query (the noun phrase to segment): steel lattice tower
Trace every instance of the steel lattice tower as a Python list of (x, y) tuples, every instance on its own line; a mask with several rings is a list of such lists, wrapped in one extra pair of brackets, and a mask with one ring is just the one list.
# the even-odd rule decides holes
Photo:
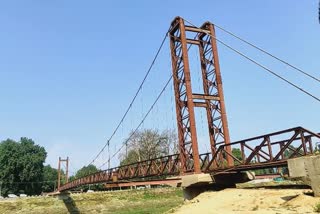
[[(169, 32), (174, 86), (178, 131), (181, 168), (181, 174), (190, 172), (197, 173), (201, 172), (201, 166), (199, 155), (194, 107), (202, 107), (206, 110), (212, 156), (215, 153), (218, 143), (230, 144), (230, 139), (222, 85), (217, 46), (215, 36), (215, 29), (213, 24), (208, 22), (204, 23), (201, 28), (185, 25), (184, 21), (181, 17), (177, 17), (173, 21)], [(188, 53), (188, 44), (199, 46), (199, 56), (201, 67), (203, 86), (203, 94), (198, 94), (193, 93), (191, 85), (191, 78)], [(233, 161), (230, 155), (226, 155), (226, 163), (228, 166), (233, 165)], [(197, 33), (195, 38), (187, 38), (187, 34)], [(226, 146), (226, 152), (231, 154), (231, 146)]]

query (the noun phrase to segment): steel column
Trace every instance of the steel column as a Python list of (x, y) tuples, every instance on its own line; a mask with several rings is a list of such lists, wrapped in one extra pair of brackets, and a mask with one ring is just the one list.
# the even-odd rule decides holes
[(59, 190), (60, 189), (61, 181), (60, 182), (61, 178), (61, 157), (59, 157), (58, 166), (58, 178), (57, 189)]
[(61, 159), (63, 158), (59, 157), (58, 166), (58, 184), (57, 189), (60, 190), (61, 182), (61, 164), (62, 162), (66, 162), (66, 169), (65, 182), (63, 183), (68, 183), (69, 179), (68, 177), (69, 169), (68, 170), (69, 166), (69, 157), (65, 158), (67, 159)]
[(180, 173), (185, 173), (192, 170), (195, 173), (200, 173), (200, 164), (195, 119), (194, 108), (194, 104), (192, 95), (191, 78), (189, 64), (186, 32), (183, 18), (177, 17), (172, 23), (170, 33), (170, 41), (174, 86), (175, 92), (176, 108), (178, 129), (181, 164), (182, 169)]
[[(170, 42), (174, 84), (175, 90), (177, 119), (181, 160), (182, 172), (188, 172), (190, 168), (190, 162), (193, 161), (194, 166), (193, 172), (200, 173), (200, 169), (199, 159), (197, 158), (198, 150), (196, 129), (194, 107), (205, 107), (206, 111), (211, 149), (212, 154), (215, 153), (217, 144), (222, 142), (228, 145), (225, 151), (231, 155), (230, 139), (227, 121), (227, 117), (224, 99), (220, 69), (216, 43), (215, 39), (215, 33), (213, 24), (207, 22), (200, 28), (192, 26), (185, 26), (182, 18), (178, 17), (171, 23), (170, 36)], [(196, 94), (192, 92), (188, 53), (188, 49), (187, 44), (194, 45), (198, 45), (200, 58), (204, 94)], [(233, 160), (228, 154), (225, 160), (220, 160), (225, 162), (229, 166), (233, 166)], [(186, 38), (186, 31), (190, 33), (196, 33), (195, 38)]]
[[(205, 94), (217, 96), (219, 98), (215, 100), (206, 100), (207, 108), (206, 106), (210, 140), (212, 154), (216, 149), (216, 144), (222, 142), (226, 144), (230, 144), (230, 138), (227, 117), (226, 109), (225, 104), (219, 60), (215, 35), (215, 29), (213, 23), (207, 22), (202, 25), (201, 29), (204, 31), (199, 35), (200, 44), (199, 48), (200, 50), (200, 54), (201, 66), (203, 78), (203, 85)], [(229, 167), (234, 164), (233, 159), (228, 155), (226, 160)], [(230, 145), (226, 147), (226, 152), (231, 154), (232, 150)]]

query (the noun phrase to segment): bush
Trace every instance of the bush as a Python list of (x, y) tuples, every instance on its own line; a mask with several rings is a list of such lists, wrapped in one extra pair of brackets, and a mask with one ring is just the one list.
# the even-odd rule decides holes
[(314, 210), (315, 212), (320, 213), (320, 202), (315, 205)]

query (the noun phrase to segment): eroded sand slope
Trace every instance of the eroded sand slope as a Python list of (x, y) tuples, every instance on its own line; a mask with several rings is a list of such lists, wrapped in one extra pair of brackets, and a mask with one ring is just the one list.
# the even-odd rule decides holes
[(310, 190), (292, 189), (224, 189), (226, 190), (215, 192), (207, 192), (203, 193), (191, 201), (186, 202), (183, 206), (176, 210), (175, 214), (202, 213), (200, 214), (211, 213), (239, 213), (243, 214), (248, 213), (269, 213), (273, 214), (292, 213), (314, 213), (314, 208), (315, 204), (320, 203), (320, 198), (315, 198), (311, 196), (304, 194), (306, 192), (310, 192)]

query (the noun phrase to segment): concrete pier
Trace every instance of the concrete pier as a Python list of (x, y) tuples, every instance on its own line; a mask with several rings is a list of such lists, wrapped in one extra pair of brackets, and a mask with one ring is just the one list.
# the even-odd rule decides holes
[(187, 175), (181, 176), (182, 181), (181, 186), (183, 189), (184, 198), (188, 200), (192, 199), (201, 193), (210, 190), (228, 187), (235, 186), (236, 183), (240, 183), (249, 181), (253, 179), (254, 179), (254, 174), (249, 172), (235, 172), (233, 173), (222, 173), (214, 175), (202, 173), (201, 174), (197, 174)]
[(192, 199), (201, 193), (207, 190), (209, 185), (214, 183), (214, 182), (210, 174), (206, 174), (203, 173), (199, 174), (185, 175), (181, 177), (182, 181), (181, 186), (183, 189), (184, 200), (185, 199), (190, 200)]
[(313, 156), (308, 156), (291, 159), (288, 160), (288, 166), (290, 178), (298, 179), (302, 180), (305, 184), (311, 186), (312, 189), (314, 193), (314, 196), (319, 197), (320, 197), (320, 155), (317, 155)]

